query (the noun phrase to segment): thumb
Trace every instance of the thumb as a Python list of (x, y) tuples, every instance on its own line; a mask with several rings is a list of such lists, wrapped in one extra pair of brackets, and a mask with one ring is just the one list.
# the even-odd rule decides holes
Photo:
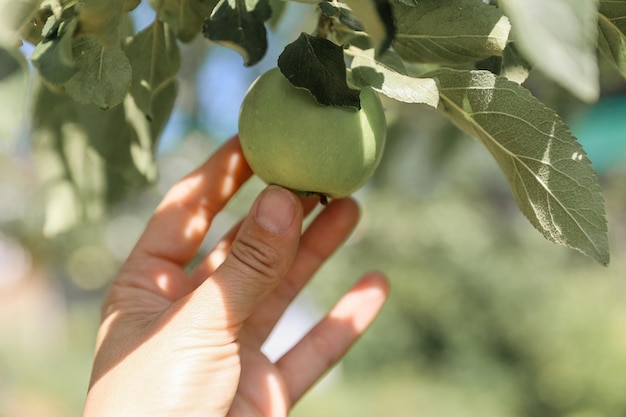
[(217, 326), (223, 329), (238, 329), (262, 300), (279, 282), (286, 274), (295, 256), (298, 246), (301, 231), (303, 212), (302, 206), (295, 194), (279, 186), (269, 186), (260, 195), (254, 203), (249, 213), (242, 223), (229, 252), (225, 260), (220, 266), (195, 292), (193, 298), (197, 298), (204, 313), (199, 316), (206, 318), (212, 327)]

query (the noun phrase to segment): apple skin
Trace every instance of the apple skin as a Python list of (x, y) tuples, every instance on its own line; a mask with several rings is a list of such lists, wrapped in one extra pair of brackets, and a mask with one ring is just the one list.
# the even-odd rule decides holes
[(247, 92), (241, 107), (239, 121), (239, 137), (245, 158), (252, 169), (266, 183), (279, 185), (305, 195), (314, 194), (331, 198), (339, 198), (348, 196), (363, 186), (371, 176), (381, 160), (386, 138), (386, 122), (383, 107), (376, 93), (368, 87), (360, 91), (361, 111), (353, 108), (320, 105), (308, 90), (294, 87), (277, 68), (273, 68), (256, 79)]

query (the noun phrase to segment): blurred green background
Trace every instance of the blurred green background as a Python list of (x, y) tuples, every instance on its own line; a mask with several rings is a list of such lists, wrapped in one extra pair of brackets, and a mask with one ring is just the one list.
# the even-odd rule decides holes
[[(383, 163), (370, 183), (355, 195), (362, 209), (362, 221), (346, 245), (330, 260), (303, 294), (267, 347), (269, 355), (277, 356), (293, 341), (287, 336), (306, 331), (362, 273), (372, 269), (385, 271), (391, 282), (391, 296), (380, 317), (336, 369), (298, 404), (293, 415), (299, 417), (326, 415), (360, 416), (515, 417), (626, 417), (626, 171), (626, 110), (623, 81), (606, 68), (603, 99), (594, 106), (584, 106), (536, 74), (526, 84), (540, 99), (563, 115), (583, 144), (600, 175), (607, 206), (612, 259), (608, 269), (574, 251), (548, 243), (530, 225), (515, 206), (504, 177), (485, 149), (465, 136), (433, 110), (386, 101), (390, 134)], [(36, 84), (32, 78), (1, 79), (0, 106), (3, 110), (0, 151), (0, 417), (56, 417), (80, 414), (86, 390), (103, 292), (127, 254), (163, 193), (236, 131), (237, 109), (250, 81), (273, 64), (284, 43), (309, 24), (307, 8), (290, 6), (288, 18), (271, 36), (270, 44), (276, 45), (259, 66), (246, 70), (235, 52), (209, 46), (202, 38), (184, 47), (178, 104), (158, 150), (159, 178), (157, 183), (116, 205), (106, 217), (54, 238), (43, 237), (42, 197), (29, 144), (29, 99), (22, 105), (15, 94)], [(202, 248), (207, 249), (245, 212), (263, 184), (253, 178), (218, 217)], [(140, 7), (135, 16), (138, 25), (148, 21), (150, 12)]]

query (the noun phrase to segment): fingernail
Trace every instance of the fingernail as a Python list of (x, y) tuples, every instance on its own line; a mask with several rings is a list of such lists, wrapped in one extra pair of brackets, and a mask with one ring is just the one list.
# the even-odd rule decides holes
[(295, 201), (286, 189), (274, 186), (270, 186), (263, 194), (257, 208), (256, 217), (258, 224), (266, 230), (273, 233), (279, 234), (284, 232), (291, 224), (295, 215)]

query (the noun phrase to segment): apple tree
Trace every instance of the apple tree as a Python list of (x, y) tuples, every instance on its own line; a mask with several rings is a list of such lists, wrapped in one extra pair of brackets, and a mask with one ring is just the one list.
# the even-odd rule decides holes
[[(626, 77), (626, 0), (447, 0), (297, 0), (311, 5), (317, 24), (310, 33), (303, 33), (286, 45), (276, 65), (293, 86), (307, 90), (321, 105), (360, 108), (358, 89), (369, 88), (390, 99), (414, 106), (430, 106), (487, 149), (508, 181), (513, 198), (526, 218), (546, 239), (577, 250), (606, 266), (610, 260), (602, 190), (589, 158), (560, 115), (536, 98), (523, 84), (532, 71), (538, 71), (582, 102), (594, 102), (600, 95), (599, 59), (610, 63)], [(129, 15), (142, 0), (0, 0), (0, 82), (23, 76), (28, 64), (18, 48), (26, 42), (35, 48), (29, 58), (40, 80), (26, 91), (33, 95), (32, 128), (32, 150), (47, 198), (45, 210), (47, 234), (55, 234), (105, 213), (109, 205), (156, 179), (155, 147), (172, 111), (177, 94), (177, 76), (181, 67), (180, 45), (199, 37), (240, 52), (245, 66), (254, 66), (267, 53), (267, 28), (282, 19), (288, 0), (146, 0), (156, 12), (153, 23), (137, 32)], [(1, 134), (9, 136), (4, 126)]]

